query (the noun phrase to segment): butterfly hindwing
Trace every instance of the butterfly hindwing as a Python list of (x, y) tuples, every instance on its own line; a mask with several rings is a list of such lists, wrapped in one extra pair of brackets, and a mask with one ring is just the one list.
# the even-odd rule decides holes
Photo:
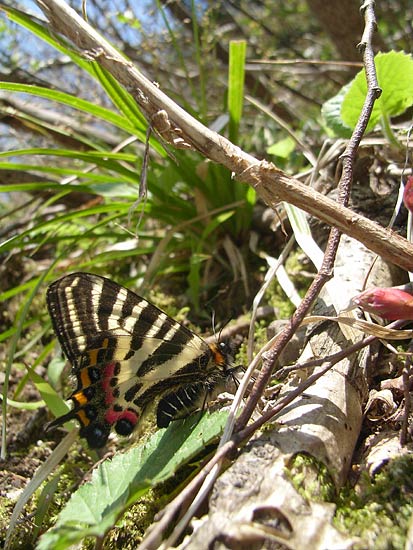
[(226, 357), (216, 345), (209, 345), (197, 335), (133, 292), (106, 278), (86, 273), (74, 273), (56, 281), (48, 289), (47, 302), (54, 329), (63, 350), (73, 367), (73, 372), (77, 379), (77, 390), (72, 394), (73, 408), (68, 414), (55, 420), (49, 427), (54, 427), (74, 418), (81, 423), (80, 435), (86, 438), (90, 447), (100, 447), (105, 444), (112, 427), (121, 435), (130, 435), (147, 407), (158, 401), (158, 426), (167, 426), (171, 421), (196, 407), (201, 394), (206, 396), (212, 385), (225, 378), (226, 368)]

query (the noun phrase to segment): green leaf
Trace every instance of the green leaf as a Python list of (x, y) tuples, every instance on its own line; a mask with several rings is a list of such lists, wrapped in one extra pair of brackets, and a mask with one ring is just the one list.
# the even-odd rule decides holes
[[(1, 453), (1, 457), (3, 460), (6, 458), (7, 444), (6, 418), (7, 414), (7, 400), (9, 388), (9, 383), (10, 375), (15, 355), (16, 355), (17, 345), (25, 325), (30, 307), (43, 282), (49, 270), (46, 270), (41, 276), (32, 281), (32, 287), (27, 293), (27, 295), (21, 307), (16, 316), (16, 321), (13, 334), (9, 345), (4, 367), (4, 375), (2, 395), (2, 430)], [(50, 267), (50, 270), (53, 266), (53, 262)]]
[(229, 127), (229, 138), (233, 143), (237, 143), (238, 137), (239, 125), (241, 120), (243, 107), (244, 91), (245, 69), (246, 42), (243, 40), (239, 41), (230, 41), (229, 62), (228, 91), (228, 110), (230, 118)]
[[(136, 163), (137, 159), (136, 155), (121, 153), (114, 153), (103, 151), (95, 151), (81, 152), (76, 150), (37, 148), (24, 149), (9, 151), (0, 153), (0, 158), (5, 157), (14, 157), (26, 155), (46, 155), (69, 158), (90, 163), (94, 165), (99, 166), (107, 170), (111, 170), (120, 175), (126, 180), (138, 185), (138, 178), (136, 174), (136, 167), (132, 170), (128, 169), (118, 161), (127, 161)], [(24, 169), (24, 165), (16, 164), (8, 164), (10, 170), (10, 166), (15, 166), (15, 170)], [(12, 189), (11, 185), (8, 189)]]
[(24, 27), (43, 41), (70, 58), (80, 67), (87, 72), (91, 72), (90, 68), (91, 63), (83, 58), (75, 52), (73, 48), (68, 45), (66, 46), (57, 41), (53, 35), (48, 30), (46, 25), (38, 23), (35, 18), (21, 11), (10, 6), (3, 5), (0, 8), (5, 11), (9, 19)]
[[(128, 205), (112, 202), (107, 204), (89, 208), (90, 209), (79, 210), (63, 214), (47, 221), (37, 223), (35, 227), (27, 229), (5, 241), (0, 244), (0, 252), (4, 252), (12, 248), (27, 237), (32, 238), (49, 230), (56, 230), (66, 222), (73, 223), (77, 222), (79, 225), (82, 218), (86, 218), (85, 224), (89, 224), (88, 218), (94, 214), (107, 214), (108, 216), (98, 223), (106, 226), (112, 219), (118, 218), (123, 213), (127, 211)], [(91, 227), (91, 231), (96, 230), (98, 224), (94, 223)], [(73, 238), (79, 239), (78, 232)], [(86, 229), (82, 229), (84, 237), (86, 233)], [(116, 212), (111, 216), (108, 215), (113, 211)]]
[[(13, 407), (20, 410), (24, 410), (33, 411), (45, 406), (45, 402), (43, 401), (29, 402), (24, 402), (18, 401), (8, 398), (7, 401), (7, 406)], [(4, 396), (0, 395), (0, 400), (2, 400)]]
[(60, 416), (65, 414), (69, 411), (69, 407), (64, 401), (50, 385), (40, 376), (32, 369), (28, 369), (29, 375), (42, 397), (48, 408), (50, 410), (56, 415), (54, 416)]
[(331, 98), (322, 105), (321, 113), (328, 128), (332, 131), (335, 136), (345, 139), (351, 138), (352, 131), (350, 127), (344, 124), (341, 115), (341, 110), (344, 99), (352, 83), (349, 83), (340, 90), (338, 94)]
[(289, 136), (282, 139), (267, 148), (267, 153), (278, 157), (284, 159), (288, 159), (291, 154), (295, 149), (297, 143)]
[[(63, 372), (66, 365), (66, 361), (62, 354), (56, 353), (52, 357), (52, 358), (49, 362), (47, 369), (47, 377), (49, 381), (51, 386), (54, 388), (58, 387)], [(54, 348), (56, 348), (54, 340), (52, 341)]]
[(45, 155), (58, 156), (77, 159), (89, 162), (95, 163), (98, 161), (108, 159), (114, 159), (119, 161), (136, 162), (137, 158), (135, 154), (116, 152), (116, 153), (108, 151), (90, 151), (84, 152), (76, 150), (61, 149), (57, 148), (53, 149), (45, 148), (29, 148), (27, 149), (18, 149), (4, 152), (0, 152), (0, 158), (4, 157), (28, 155)]
[(137, 129), (146, 132), (147, 122), (140, 110), (136, 102), (133, 98), (116, 80), (109, 72), (96, 63), (93, 66), (94, 72), (102, 87), (103, 87), (113, 103), (118, 109), (128, 120), (132, 122)]
[(0, 89), (5, 90), (30, 94), (67, 105), (73, 108), (87, 113), (101, 119), (114, 125), (133, 135), (137, 135), (145, 143), (146, 135), (143, 130), (138, 131), (126, 118), (117, 114), (110, 110), (73, 95), (62, 92), (33, 85), (11, 83), (9, 82), (0, 82)]
[[(135, 129), (133, 132), (130, 128), (124, 128), (127, 132), (138, 136), (141, 141), (145, 143), (146, 137), (147, 122), (135, 100), (132, 95), (125, 90), (108, 71), (101, 67), (99, 63), (86, 60), (80, 55), (76, 53), (72, 47), (60, 36), (58, 41), (48, 29), (47, 25), (38, 23), (35, 18), (21, 11), (10, 6), (2, 5), (1, 9), (5, 11), (11, 20), (24, 27), (46, 43), (67, 56), (83, 70), (92, 77), (99, 81), (102, 87), (115, 106), (125, 115), (125, 119), (131, 123)], [(161, 156), (165, 156), (165, 152), (161, 144), (154, 138), (150, 138), (150, 142), (152, 146)]]
[(202, 233), (202, 240), (204, 240), (208, 238), (211, 233), (213, 233), (218, 226), (224, 223), (234, 215), (236, 213), (232, 210), (230, 211), (224, 212), (216, 216), (209, 222), (205, 228)]
[[(375, 102), (366, 132), (371, 131), (379, 122), (382, 117), (393, 117), (402, 114), (413, 102), (413, 61), (411, 56), (402, 52), (391, 51), (387, 53), (380, 53), (376, 55), (375, 60), (378, 82), (382, 90), (380, 98)], [(365, 72), (363, 69), (354, 79), (342, 103), (341, 114), (342, 119), (347, 126), (354, 128), (359, 117), (367, 92), (367, 86)]]
[(103, 537), (128, 507), (152, 487), (174, 475), (178, 468), (192, 459), (221, 434), (227, 418), (227, 411), (219, 411), (211, 414), (207, 411), (199, 420), (199, 414), (193, 415), (182, 421), (173, 422), (168, 428), (159, 430), (147, 441), (101, 464), (93, 473), (91, 481), (82, 486), (73, 494), (65, 508), (61, 512), (54, 527), (43, 535), (37, 547), (38, 550), (55, 550), (66, 549), (68, 545), (80, 543), (83, 538), (90, 536)]

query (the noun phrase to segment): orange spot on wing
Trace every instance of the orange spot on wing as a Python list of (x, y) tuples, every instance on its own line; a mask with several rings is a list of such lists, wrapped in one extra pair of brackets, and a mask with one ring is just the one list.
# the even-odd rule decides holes
[(83, 427), (89, 425), (90, 421), (83, 410), (79, 410), (76, 414), (77, 418)]
[(89, 364), (90, 366), (94, 366), (97, 364), (98, 352), (100, 350), (95, 349), (93, 350), (91, 350), (88, 352), (89, 356)]
[(81, 383), (81, 387), (83, 388), (87, 387), (91, 385), (91, 380), (89, 375), (88, 368), (85, 368), (81, 370), (79, 374), (79, 378)]
[(71, 396), (71, 399), (74, 400), (76, 406), (80, 406), (81, 407), (87, 404), (89, 401), (83, 392), (84, 391), (81, 391), (77, 392)]

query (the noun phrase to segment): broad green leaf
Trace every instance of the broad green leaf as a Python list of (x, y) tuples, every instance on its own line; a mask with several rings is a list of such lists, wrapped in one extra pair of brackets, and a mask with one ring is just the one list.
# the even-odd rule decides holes
[[(54, 353), (51, 360), (49, 362), (47, 368), (47, 377), (52, 387), (54, 388), (58, 387), (63, 372), (67, 362), (61, 353)], [(55, 341), (52, 341), (53, 346), (55, 351), (57, 351), (57, 346), (55, 345)]]
[[(378, 83), (382, 90), (380, 98), (375, 101), (373, 109), (366, 132), (371, 131), (379, 122), (382, 117), (392, 117), (402, 114), (413, 102), (413, 60), (411, 56), (402, 52), (392, 52), (376, 54), (375, 61)], [(364, 69), (354, 79), (343, 101), (341, 111), (342, 120), (350, 127), (354, 128), (360, 115), (367, 91), (367, 83)]]
[(219, 411), (211, 414), (207, 411), (199, 420), (199, 415), (193, 415), (184, 420), (172, 423), (169, 428), (159, 430), (145, 443), (139, 445), (102, 463), (93, 473), (91, 481), (80, 487), (71, 497), (68, 503), (60, 514), (54, 527), (44, 534), (37, 545), (38, 550), (61, 550), (66, 549), (68, 545), (80, 543), (85, 537), (92, 536), (103, 537), (128, 507), (152, 487), (174, 475), (178, 468), (192, 459), (221, 434), (227, 418), (227, 411)]

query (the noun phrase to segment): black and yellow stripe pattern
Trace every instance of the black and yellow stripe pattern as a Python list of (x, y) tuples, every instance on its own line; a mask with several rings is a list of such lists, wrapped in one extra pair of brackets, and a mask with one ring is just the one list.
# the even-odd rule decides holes
[(131, 291), (106, 278), (86, 273), (74, 273), (56, 281), (48, 289), (47, 302), (54, 329), (63, 350), (73, 367), (73, 371), (77, 379), (77, 389), (71, 396), (73, 407), (70, 412), (52, 422), (48, 428), (55, 427), (71, 419), (77, 419), (81, 424), (80, 435), (86, 438), (91, 449), (104, 446), (112, 428), (120, 435), (130, 435), (147, 408), (156, 403), (157, 425), (164, 428), (173, 420), (191, 412), (206, 400), (209, 393), (224, 382), (230, 372), (228, 351), (225, 345), (215, 344), (211, 345), (147, 301)]

